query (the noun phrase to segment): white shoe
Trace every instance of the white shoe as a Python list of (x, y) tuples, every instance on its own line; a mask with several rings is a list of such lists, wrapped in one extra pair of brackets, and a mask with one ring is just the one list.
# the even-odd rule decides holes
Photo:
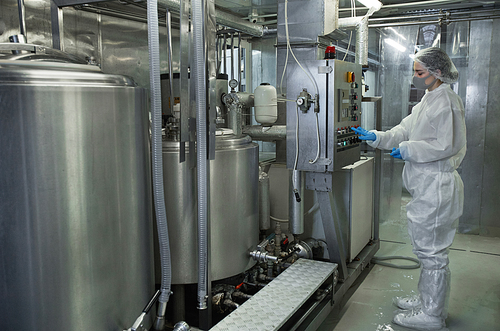
[(395, 316), (393, 320), (394, 323), (411, 329), (428, 331), (429, 330), (439, 330), (445, 327), (444, 319), (440, 317), (432, 316), (426, 314), (420, 309), (416, 309), (409, 312), (400, 313)]
[(421, 301), (419, 295), (410, 295), (412, 296), (400, 297), (395, 297), (393, 300), (396, 306), (401, 309), (405, 310), (409, 310), (419, 308), (421, 305)]

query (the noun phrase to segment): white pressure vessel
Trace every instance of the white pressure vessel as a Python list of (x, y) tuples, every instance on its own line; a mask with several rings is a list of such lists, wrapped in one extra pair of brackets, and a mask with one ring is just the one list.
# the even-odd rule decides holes
[(264, 125), (270, 125), (276, 122), (278, 116), (277, 105), (277, 95), (275, 87), (267, 83), (263, 83), (255, 89), (254, 94), (254, 100), (255, 120), (260, 123)]

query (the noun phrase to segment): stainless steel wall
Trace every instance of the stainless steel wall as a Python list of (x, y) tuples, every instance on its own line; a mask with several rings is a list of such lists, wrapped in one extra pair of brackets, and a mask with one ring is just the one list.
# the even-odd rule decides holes
[(500, 28), (500, 20), (475, 21), (470, 23), (470, 41), (469, 48), (466, 112), (467, 137), (468, 147), (467, 154), (463, 162), (462, 173), (465, 189), (465, 196), (464, 213), (460, 222), (460, 231), (469, 233), (493, 236), (500, 236), (500, 222), (498, 216), (500, 212), (500, 165), (498, 153), (500, 141), (499, 133), (500, 129), (500, 97), (498, 91), (498, 87), (500, 83), (500, 37), (497, 32)]
[[(499, 148), (499, 133), (500, 129), (498, 85), (500, 78), (500, 51), (500, 37), (496, 32), (500, 27), (500, 19), (465, 22), (458, 22), (436, 29), (436, 34), (425, 42), (427, 46), (442, 46), (451, 57), (460, 73), (459, 81), (451, 86), (463, 100), (466, 113), (467, 139), (467, 154), (458, 170), (464, 182), (465, 190), (464, 213), (460, 220), (459, 232), (492, 236), (500, 236), (500, 223), (497, 218), (500, 213), (500, 189), (497, 185), (500, 181), (499, 160), (496, 152)], [(409, 81), (411, 74), (411, 59), (401, 58), (399, 53), (383, 43), (383, 38), (389, 37), (391, 32), (383, 29), (381, 54), (380, 83), (380, 93), (383, 97), (383, 126), (384, 130), (398, 124), (407, 109)], [(415, 27), (394, 27), (393, 29), (409, 41), (415, 41)], [(390, 175), (399, 176), (400, 170), (387, 168), (384, 172), (384, 181), (388, 180)], [(392, 196), (383, 191), (381, 199)], [(412, 48), (407, 46), (406, 58)], [(404, 47), (404, 41), (398, 40)], [(384, 165), (393, 160), (388, 159)], [(391, 52), (385, 52), (385, 47)], [(389, 182), (394, 183), (394, 178)]]
[[(147, 41), (147, 24), (78, 10), (66, 6), (63, 10), (63, 50), (82, 58), (93, 57), (105, 72), (130, 76), (142, 87), (149, 88), (149, 65)], [(26, 13), (26, 26), (28, 42), (52, 47), (52, 34), (50, 0), (41, 0), (37, 1), (25, 1)], [(8, 42), (8, 36), (19, 33), (18, 13), (16, 0), (1, 0), (0, 5), (0, 25), (3, 20), (7, 29), (0, 36), (0, 42)], [(161, 73), (168, 72), (166, 27), (160, 26), (160, 46), (164, 51), (160, 52), (161, 68)], [(173, 29), (173, 49), (179, 49), (179, 30)], [(179, 52), (174, 52), (173, 72), (179, 72)]]
[[(0, 62), (0, 258), (0, 318), (2, 330), (51, 330), (69, 331), (92, 330), (101, 331), (122, 330), (132, 324), (154, 291), (152, 247), (152, 223), (150, 172), (147, 131), (146, 92), (120, 77), (88, 72), (49, 70), (46, 62), (43, 70), (34, 70), (25, 64), (24, 69), (4, 65)], [(98, 80), (100, 76), (111, 78)]]

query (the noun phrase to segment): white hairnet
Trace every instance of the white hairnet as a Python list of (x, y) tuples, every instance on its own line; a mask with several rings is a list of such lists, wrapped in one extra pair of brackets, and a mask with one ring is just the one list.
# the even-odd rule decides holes
[[(444, 51), (439, 48), (435, 47), (432, 47), (421, 50), (415, 54), (414, 60), (420, 63), (424, 68), (428, 70), (430, 74), (439, 79), (444, 83), (450, 84), (456, 82), (458, 79), (459, 73), (455, 66), (449, 57)], [(438, 74), (437, 70), (440, 70), (440, 74)]]

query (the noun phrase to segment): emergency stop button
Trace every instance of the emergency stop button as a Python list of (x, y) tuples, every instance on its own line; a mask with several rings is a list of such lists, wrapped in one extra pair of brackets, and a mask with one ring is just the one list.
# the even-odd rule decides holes
[(347, 72), (346, 77), (347, 82), (349, 83), (353, 83), (355, 80), (355, 73), (353, 72)]

